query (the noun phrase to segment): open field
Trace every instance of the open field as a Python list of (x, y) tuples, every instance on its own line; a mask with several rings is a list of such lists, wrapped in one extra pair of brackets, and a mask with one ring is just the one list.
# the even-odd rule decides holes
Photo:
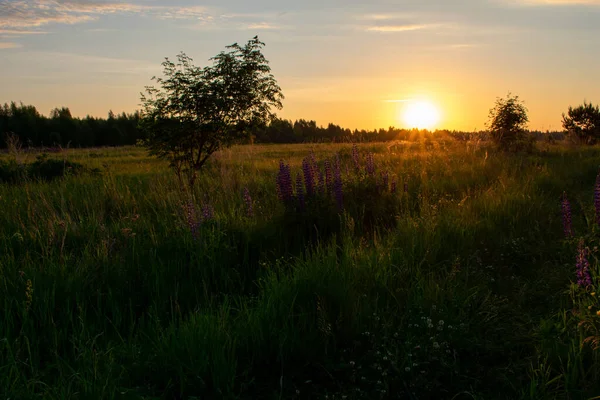
[[(181, 190), (166, 163), (147, 157), (143, 149), (133, 147), (72, 150), (48, 156), (80, 163), (99, 172), (50, 181), (0, 185), (0, 398), (18, 399), (173, 399), (237, 398), (242, 399), (590, 399), (600, 395), (600, 310), (597, 252), (599, 230), (594, 207), (594, 186), (600, 163), (600, 147), (571, 148), (561, 145), (543, 145), (530, 155), (498, 154), (478, 144), (443, 141), (358, 145), (358, 158), (349, 144), (237, 146), (217, 153), (202, 173), (193, 196)], [(307, 159), (314, 177), (325, 172), (327, 158), (332, 178), (298, 200), (296, 191), (287, 205), (278, 198), (276, 183), (280, 159), (290, 164), (293, 184), (303, 171), (302, 162), (312, 151), (318, 169)], [(577, 287), (576, 258), (580, 237), (588, 248), (593, 287)], [(561, 209), (562, 192), (567, 193), (572, 209), (573, 238), (565, 238)], [(34, 161), (36, 155), (26, 154), (20, 161)]]

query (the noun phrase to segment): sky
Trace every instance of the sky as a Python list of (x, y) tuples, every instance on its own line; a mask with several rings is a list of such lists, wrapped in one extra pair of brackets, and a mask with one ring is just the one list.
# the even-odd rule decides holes
[(234, 42), (242, 44), (257, 34), (265, 44), (264, 53), (285, 96), (284, 107), (278, 114), (282, 118), (316, 120), (321, 126), (331, 122), (353, 129), (407, 127), (402, 113), (412, 101), (436, 106), (441, 118), (435, 127), (468, 131), (483, 129), (496, 98), (512, 93), (521, 97), (529, 111), (530, 129), (561, 130), (561, 114), (584, 101), (600, 103), (600, 80), (597, 75), (600, 57), (600, 0), (301, 0), (212, 0), (200, 1), (178, 0), (81, 1), (71, 0), (0, 0), (0, 103), (15, 101), (35, 105), (45, 116), (55, 107), (68, 106), (74, 116), (106, 116), (109, 110), (131, 112), (140, 108), (140, 95), (153, 76), (161, 74), (164, 57), (174, 58), (181, 50), (193, 58), (196, 65), (206, 65), (209, 59)]

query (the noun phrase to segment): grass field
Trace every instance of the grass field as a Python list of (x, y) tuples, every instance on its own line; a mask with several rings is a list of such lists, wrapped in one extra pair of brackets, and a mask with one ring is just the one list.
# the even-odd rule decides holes
[[(141, 148), (70, 150), (49, 157), (81, 163), (99, 171), (50, 181), (0, 185), (0, 399), (215, 399), (219, 398), (248, 399), (590, 399), (600, 395), (600, 343), (598, 231), (593, 191), (600, 162), (600, 147), (573, 148), (562, 145), (542, 145), (531, 155), (498, 154), (479, 144), (439, 140), (426, 142), (358, 145), (358, 155), (351, 145), (274, 145), (234, 147), (216, 154), (201, 175), (194, 195), (181, 190), (166, 163), (147, 157)], [(292, 192), (287, 203), (279, 198), (276, 183), (281, 159), (291, 167)], [(593, 285), (585, 288), (576, 285), (579, 240), (583, 240)], [(311, 190), (301, 167), (305, 156), (315, 179), (322, 173), (325, 181), (298, 199), (296, 180), (299, 175), (305, 192)], [(565, 237), (560, 199), (564, 191), (570, 200), (573, 237)], [(19, 161), (35, 161), (30, 153)]]

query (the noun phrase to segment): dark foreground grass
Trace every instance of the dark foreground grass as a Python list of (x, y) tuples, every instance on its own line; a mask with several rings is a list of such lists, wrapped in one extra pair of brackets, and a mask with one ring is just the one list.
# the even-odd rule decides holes
[[(242, 146), (217, 154), (200, 178), (194, 195), (181, 191), (168, 169), (136, 148), (82, 150), (55, 155), (103, 172), (66, 177), (55, 181), (0, 184), (0, 398), (99, 399), (183, 398), (350, 399), (396, 398), (417, 399), (588, 399), (600, 395), (598, 290), (597, 227), (593, 198), (600, 157), (599, 148), (572, 149), (556, 146), (527, 156), (494, 154), (476, 146), (443, 142), (360, 146), (357, 154), (348, 145)], [(276, 184), (280, 158), (291, 165), (293, 184), (302, 172), (302, 159), (313, 152), (315, 180), (323, 172), (323, 188), (299, 201), (296, 186), (287, 205), (279, 199)], [(584, 240), (596, 289), (576, 287), (576, 254), (580, 238)], [(573, 238), (564, 239), (560, 204), (565, 191), (572, 205)], [(329, 160), (332, 176), (328, 186), (325, 159)], [(342, 186), (335, 186), (335, 168), (339, 168)], [(341, 188), (343, 210), (336, 196)], [(373, 152), (373, 166), (366, 158)]]

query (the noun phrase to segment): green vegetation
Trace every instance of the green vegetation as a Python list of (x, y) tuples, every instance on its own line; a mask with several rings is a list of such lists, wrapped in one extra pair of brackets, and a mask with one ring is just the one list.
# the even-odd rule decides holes
[(186, 177), (190, 186), (194, 186), (197, 173), (215, 151), (250, 138), (253, 131), (268, 124), (275, 116), (272, 110), (282, 108), (283, 95), (262, 52), (264, 44), (255, 36), (243, 48), (236, 43), (227, 47), (228, 51), (220, 53), (211, 59), (214, 64), (202, 68), (192, 64), (193, 60), (184, 53), (178, 54), (177, 65), (167, 58), (163, 64), (163, 78), (153, 78), (161, 88), (147, 87), (142, 99), (143, 111), (140, 123), (147, 134), (146, 144), (151, 154), (169, 161), (170, 166), (174, 168), (180, 182)]
[[(68, 150), (47, 157), (101, 171), (97, 174), (68, 175), (51, 181), (25, 179), (20, 185), (0, 184), (0, 398), (156, 399), (160, 398), (305, 399), (363, 399), (386, 398), (427, 399), (588, 399), (600, 393), (598, 231), (595, 209), (600, 203), (594, 194), (600, 148), (551, 145), (530, 154), (495, 153), (479, 141), (427, 137), (416, 141), (360, 145), (285, 145), (237, 146), (215, 153), (199, 174), (193, 194), (182, 190), (165, 162), (147, 157), (140, 148)], [(25, 166), (35, 161), (34, 155), (24, 154), (20, 160)], [(579, 287), (587, 272), (594, 287)]]

